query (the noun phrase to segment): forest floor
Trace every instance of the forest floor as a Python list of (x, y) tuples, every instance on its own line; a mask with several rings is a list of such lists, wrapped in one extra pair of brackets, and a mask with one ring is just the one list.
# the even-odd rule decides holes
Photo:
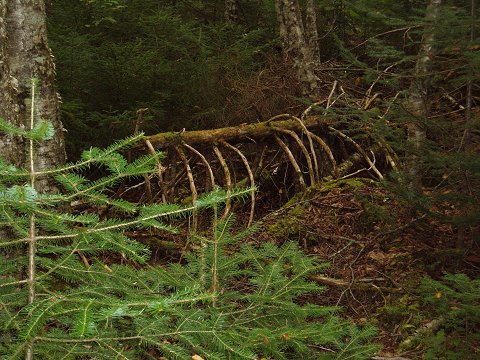
[[(401, 355), (411, 359), (422, 358), (422, 347), (415, 345), (415, 338), (422, 329), (428, 329), (437, 319), (430, 318), (427, 311), (422, 312), (422, 298), (436, 295), (418, 292), (422, 279), (428, 276), (437, 279), (448, 272), (462, 272), (478, 278), (480, 267), (480, 248), (474, 244), (464, 244), (464, 249), (457, 249), (457, 233), (453, 227), (434, 218), (414, 211), (407, 205), (394, 200), (392, 194), (379, 184), (365, 179), (353, 179), (327, 184), (298, 194), (280, 209), (264, 216), (261, 234), (256, 241), (272, 241), (279, 243), (289, 240), (296, 240), (307, 253), (329, 264), (328, 270), (313, 279), (326, 285), (325, 292), (307, 300), (327, 306), (337, 305), (343, 308), (344, 315), (359, 325), (374, 324), (379, 330), (375, 341), (382, 345), (381, 356)], [(454, 210), (447, 207), (435, 210), (444, 213)]]
[[(372, 324), (377, 327), (378, 333), (374, 341), (382, 346), (379, 357), (401, 356), (406, 359), (418, 359), (423, 357), (423, 347), (416, 342), (416, 338), (424, 329), (428, 330), (437, 319), (433, 318), (423, 304), (423, 298), (437, 295), (421, 293), (420, 284), (425, 277), (438, 279), (446, 273), (462, 272), (476, 279), (480, 273), (480, 248), (473, 243), (465, 243), (463, 249), (457, 249), (457, 233), (452, 225), (446, 224), (435, 218), (412, 210), (410, 206), (400, 203), (382, 184), (366, 179), (351, 179), (331, 182), (299, 192), (284, 205), (276, 209), (271, 209), (271, 194), (258, 198), (257, 217), (260, 228), (256, 234), (244, 240), (252, 243), (296, 241), (306, 253), (329, 265), (326, 271), (311, 278), (325, 286), (324, 292), (301, 300), (327, 306), (340, 306), (343, 316), (359, 325)], [(183, 246), (155, 253), (153, 263), (165, 262), (165, 253), (175, 259)], [(247, 203), (244, 210), (240, 205), (236, 210), (238, 229), (242, 228), (248, 219)], [(173, 237), (166, 244), (185, 240), (185, 233), (179, 237)], [(434, 209), (439, 213), (453, 211), (450, 206), (442, 209)]]

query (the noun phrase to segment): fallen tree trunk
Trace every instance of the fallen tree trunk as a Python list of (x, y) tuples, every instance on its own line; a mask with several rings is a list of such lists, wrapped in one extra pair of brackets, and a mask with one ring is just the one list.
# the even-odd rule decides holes
[[(158, 182), (157, 186), (146, 179), (147, 196), (150, 202), (161, 196), (162, 202), (174, 201), (182, 190), (190, 189), (193, 202), (197, 193), (207, 192), (217, 185), (226, 187), (227, 191), (247, 177), (253, 190), (257, 183), (269, 184), (275, 193), (288, 194), (306, 186), (305, 174), (309, 174), (309, 184), (313, 185), (328, 179), (343, 178), (353, 176), (361, 172), (366, 172), (380, 180), (384, 177), (375, 164), (375, 154), (371, 151), (372, 159), (354, 138), (331, 126), (325, 116), (306, 116), (302, 119), (289, 114), (282, 114), (269, 119), (268, 121), (214, 129), (160, 133), (146, 137), (144, 144), (137, 145), (136, 150), (142, 151), (144, 146), (153, 154), (156, 148), (166, 154), (161, 164), (158, 160)], [(253, 221), (254, 195), (252, 190), (252, 204), (249, 224)], [(360, 168), (364, 161), (369, 167)], [(338, 144), (346, 144), (338, 150)], [(366, 141), (367, 145), (373, 141)]]
[[(251, 139), (264, 137), (273, 135), (278, 129), (282, 129), (298, 131), (302, 132), (302, 124), (295, 118), (287, 114), (275, 118), (287, 117), (287, 120), (270, 120), (263, 122), (248, 124), (243, 124), (239, 126), (205, 130), (170, 132), (161, 133), (146, 137), (156, 148), (163, 148), (184, 143), (191, 144), (189, 145), (204, 143), (217, 143), (221, 141), (239, 141), (251, 138)], [(319, 118), (315, 117), (309, 117), (302, 122), (306, 128), (317, 128), (328, 125), (321, 122)]]

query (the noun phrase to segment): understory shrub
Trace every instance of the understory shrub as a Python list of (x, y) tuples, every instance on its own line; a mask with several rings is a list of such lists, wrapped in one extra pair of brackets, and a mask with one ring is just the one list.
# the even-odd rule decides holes
[(472, 359), (478, 357), (478, 344), (480, 340), (480, 279), (471, 279), (464, 274), (448, 274), (439, 280), (424, 278), (420, 289), (424, 305), (428, 315), (438, 325), (419, 335), (416, 343), (421, 343), (426, 348), (425, 359)]

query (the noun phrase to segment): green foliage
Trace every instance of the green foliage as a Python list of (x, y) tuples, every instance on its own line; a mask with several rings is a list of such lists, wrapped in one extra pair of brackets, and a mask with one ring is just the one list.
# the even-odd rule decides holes
[(63, 98), (63, 121), (67, 130), (76, 136), (68, 138), (68, 152), (76, 158), (86, 145), (107, 146), (110, 139), (124, 138), (132, 133), (136, 117), (136, 109), (149, 108), (143, 117), (142, 130), (149, 133), (165, 130), (211, 126), (215, 123), (225, 122), (225, 105), (231, 94), (232, 84), (240, 78), (251, 74), (263, 64), (262, 51), (272, 46), (272, 29), (252, 25), (233, 27), (225, 26), (222, 19), (203, 20), (202, 16), (209, 18), (213, 3), (190, 4), (180, 0), (176, 5), (164, 4), (151, 0), (119, 1), (112, 5), (104, 1), (73, 2), (64, 0), (54, 0), (49, 15), (49, 41), (55, 54), (58, 71), (57, 81)]
[(480, 339), (480, 280), (470, 278), (463, 274), (447, 274), (439, 281), (428, 278), (423, 280), (420, 290), (424, 305), (428, 312), (429, 317), (435, 319), (440, 322), (440, 326), (431, 331), (419, 335), (417, 341), (426, 347), (425, 359), (472, 359), (478, 357), (478, 350), (475, 345)]
[[(245, 237), (254, 233), (255, 227), (233, 235), (231, 229), (235, 219), (232, 215), (223, 221), (215, 220), (212, 236), (196, 234), (192, 237), (192, 250), (186, 253), (183, 262), (162, 266), (148, 266), (150, 250), (144, 245), (126, 236), (125, 231), (143, 228), (174, 232), (171, 221), (208, 208), (218, 209), (228, 195), (220, 189), (200, 198), (192, 205), (157, 204), (143, 205), (108, 197), (108, 190), (122, 181), (154, 172), (159, 154), (143, 156), (130, 163), (120, 153), (144, 137), (139, 135), (118, 142), (105, 149), (92, 148), (84, 152), (77, 163), (35, 173), (35, 177), (47, 176), (56, 178), (63, 193), (50, 195), (37, 192), (28, 171), (0, 163), (0, 223), (3, 236), (0, 242), (0, 358), (5, 359), (20, 359), (29, 347), (37, 359), (105, 359), (118, 358), (146, 359), (163, 356), (170, 359), (186, 359), (196, 354), (207, 359), (256, 359), (261, 357), (279, 359), (367, 359), (378, 347), (367, 343), (376, 334), (372, 327), (358, 328), (336, 316), (337, 309), (310, 304), (303, 296), (321, 293), (322, 288), (308, 279), (309, 275), (320, 271), (325, 267), (307, 256), (292, 242), (279, 247), (270, 243), (258, 246), (245, 243)], [(42, 122), (29, 133), (12, 127), (2, 120), (3, 129), (36, 141), (48, 138), (50, 126)], [(69, 206), (74, 203), (83, 203), (93, 209), (106, 204), (111, 210), (106, 216), (79, 212)], [(91, 181), (81, 172), (94, 167), (102, 169), (106, 176)], [(251, 189), (231, 191), (230, 197), (248, 196)], [(108, 214), (123, 214), (120, 219)]]

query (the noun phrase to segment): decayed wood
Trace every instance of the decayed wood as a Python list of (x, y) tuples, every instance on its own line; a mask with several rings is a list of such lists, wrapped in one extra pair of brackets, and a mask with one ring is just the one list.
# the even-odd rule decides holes
[(226, 199), (224, 212), (221, 219), (225, 219), (228, 215), (231, 209), (231, 197), (230, 199), (232, 185), (230, 173), (228, 166), (221, 152), (217, 146), (213, 146), (213, 148), (214, 152), (220, 163), (223, 169), (225, 178), (226, 194)]
[(362, 281), (362, 279), (352, 282), (347, 281), (340, 279), (332, 278), (320, 275), (314, 275), (310, 276), (311, 281), (312, 280), (323, 284), (343, 288), (348, 288), (356, 290), (372, 290), (385, 292), (392, 293), (396, 293), (404, 291), (400, 288), (381, 287), (374, 284), (368, 281)]
[[(197, 197), (198, 193), (197, 192), (193, 175), (189, 162), (185, 154), (181, 148), (177, 146), (175, 148), (178, 154), (182, 161), (183, 161), (189, 182), (190, 188), (192, 195), (192, 204), (195, 204)], [(192, 219), (192, 232), (197, 232), (198, 218), (196, 210), (193, 210)]]
[(162, 190), (162, 202), (166, 204), (166, 191), (165, 184), (163, 180), (163, 173), (164, 173), (166, 169), (161, 165), (158, 155), (153, 146), (148, 139), (145, 142), (148, 149), (148, 150), (154, 158), (157, 164), (157, 172), (158, 182)]
[[(205, 143), (216, 143), (222, 140), (227, 141), (235, 140), (236, 141), (272, 136), (278, 128), (296, 131), (302, 131), (303, 126), (294, 119), (287, 119), (289, 120), (269, 121), (256, 123), (208, 130), (203, 130), (176, 132), (171, 132), (161, 133), (146, 137), (156, 148), (164, 148), (179, 144), (186, 143), (191, 145)], [(304, 121), (305, 128), (317, 128), (325, 126), (317, 117), (307, 117)]]
[(312, 154), (313, 162), (314, 160), (315, 172), (316, 177), (319, 181), (320, 177), (319, 168), (316, 153), (314, 147), (312, 138), (312, 134), (305, 126), (302, 119), (295, 117), (292, 118), (297, 121), (302, 127), (303, 132), (307, 137), (309, 143), (310, 149), (310, 153)]
[(343, 139), (348, 141), (354, 145), (357, 150), (364, 158), (369, 165), (371, 170), (373, 170), (380, 180), (384, 178), (382, 174), (377, 168), (365, 151), (357, 142), (347, 135), (340, 131), (330, 126), (329, 125), (329, 130)]
[[(309, 171), (310, 181), (311, 186), (315, 186), (315, 177), (312, 163), (310, 155), (308, 151), (300, 138), (294, 131), (282, 129), (276, 129), (280, 132), (287, 134), (293, 138), (294, 139), (304, 155), (307, 162), (308, 167)], [(315, 156), (315, 153), (313, 153), (313, 156)]]
[(215, 179), (212, 168), (207, 160), (204, 155), (190, 145), (188, 144), (183, 144), (185, 147), (193, 152), (198, 156), (199, 156), (202, 161), (202, 162), (206, 167), (209, 174), (211, 190), (215, 188)]
[(332, 173), (334, 176), (338, 176), (338, 172), (337, 165), (336, 161), (330, 148), (323, 139), (315, 134), (311, 133), (312, 138), (315, 139), (324, 151), (330, 161), (332, 165)]
[(291, 163), (297, 175), (300, 184), (303, 190), (306, 188), (306, 184), (303, 178), (301, 169), (300, 168), (292, 153), (286, 144), (275, 134), (275, 139), (279, 145), (283, 150), (287, 156)]
[(231, 149), (235, 152), (241, 157), (242, 161), (244, 164), (249, 176), (251, 188), (252, 188), (251, 195), (251, 207), (250, 211), (249, 220), (246, 227), (250, 227), (253, 222), (254, 217), (255, 205), (255, 184), (254, 177), (247, 159), (239, 149), (228, 143), (226, 141), (222, 141), (222, 145), (223, 145)]
[[(252, 162), (257, 161), (251, 158), (259, 155), (258, 147), (263, 148), (263, 154), (272, 142), (276, 142), (284, 154), (280, 162), (286, 161), (291, 164), (296, 175), (301, 189), (307, 186), (301, 167), (300, 160), (295, 158), (293, 150), (299, 148), (303, 153), (308, 170), (311, 185), (323, 180), (350, 177), (362, 171), (372, 171), (378, 179), (382, 179), (383, 175), (375, 164), (375, 155), (372, 151), (373, 161), (360, 144), (340, 130), (336, 129), (327, 122), (327, 115), (308, 116), (308, 108), (300, 118), (287, 114), (281, 114), (265, 122), (216, 129), (160, 133), (146, 138), (146, 144), (150, 152), (154, 153), (153, 148), (165, 150), (170, 149), (175, 149), (169, 158), (171, 165), (168, 171), (172, 195), (180, 177), (187, 175), (191, 190), (193, 175), (198, 167), (190, 162), (190, 170), (184, 166), (189, 162), (189, 157), (177, 152), (183, 147), (197, 155), (209, 173), (205, 179), (205, 187), (200, 191), (208, 191), (215, 186), (214, 171), (220, 170), (224, 176), (224, 182), (220, 185), (226, 188), (228, 198), (233, 185), (229, 166), (234, 166), (229, 158), (224, 157), (219, 146), (225, 147), (237, 153), (245, 166), (251, 185), (254, 185), (255, 178), (258, 174), (252, 170)], [(329, 134), (334, 135), (342, 141), (352, 145), (355, 153), (346, 154), (337, 159), (328, 144), (322, 137)], [(316, 154), (317, 150), (325, 153), (327, 161), (331, 167), (331, 174), (320, 174), (319, 165)], [(208, 159), (193, 147), (194, 143), (207, 152), (213, 151), (214, 159)], [(349, 170), (362, 160), (366, 161), (369, 166), (348, 174)], [(231, 200), (227, 199), (226, 206), (222, 218), (226, 217), (230, 210)], [(252, 222), (255, 196), (252, 191), (252, 205), (249, 226)], [(242, 153), (236, 146), (241, 143), (247, 143), (246, 151)], [(289, 146), (279, 135), (281, 134), (293, 140)], [(186, 170), (180, 174), (176, 175), (177, 165)], [(327, 108), (335, 101), (330, 102), (335, 85), (327, 102)]]

